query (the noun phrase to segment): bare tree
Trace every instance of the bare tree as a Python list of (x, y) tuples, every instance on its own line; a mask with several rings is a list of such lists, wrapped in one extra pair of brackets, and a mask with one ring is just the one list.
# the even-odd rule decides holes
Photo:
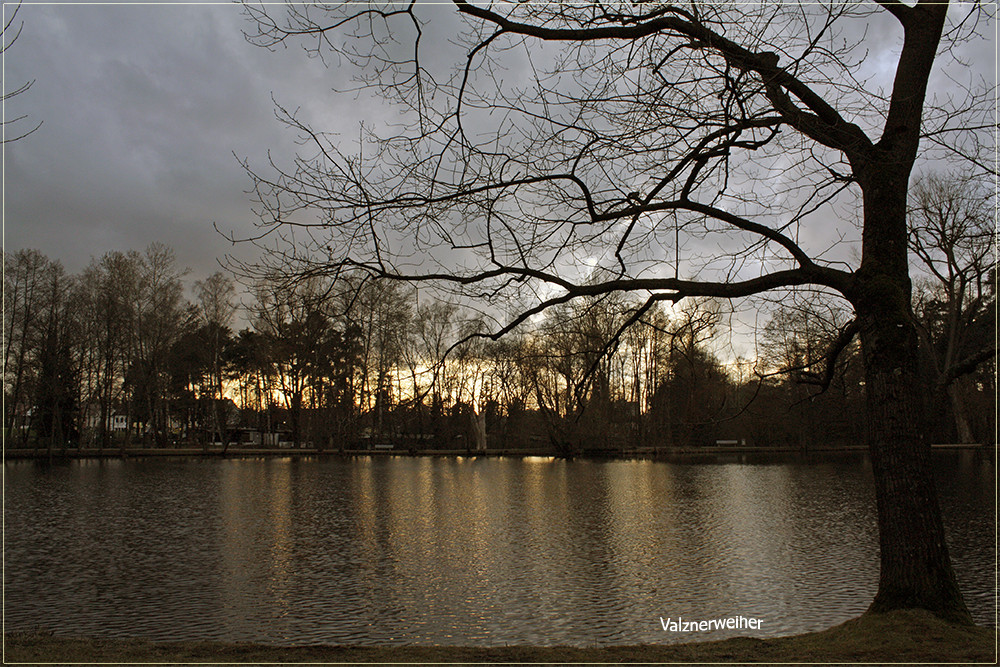
[(445, 370), (444, 356), (447, 350), (455, 342), (458, 308), (455, 304), (442, 301), (435, 301), (420, 303), (418, 300), (406, 341), (402, 348), (402, 355), (409, 373), (412, 386), (411, 391), (413, 398), (422, 403), (425, 395), (430, 393), (432, 402), (440, 399), (443, 383), (440, 378)]
[(253, 286), (254, 302), (251, 315), (254, 330), (263, 337), (263, 356), (268, 367), (268, 374), (274, 378), (274, 387), (279, 390), (289, 417), (291, 433), (295, 447), (301, 446), (303, 408), (307, 399), (308, 387), (308, 360), (304, 344), (305, 324), (311, 313), (318, 312), (321, 290), (318, 279), (303, 283), (295, 289), (288, 289), (279, 282), (262, 280)]
[(795, 433), (795, 440), (804, 449), (817, 440), (817, 436), (831, 438), (829, 424), (824, 421), (817, 425), (815, 407), (826, 397), (822, 396), (837, 382), (842, 399), (846, 399), (846, 388), (843, 383), (846, 367), (852, 355), (843, 353), (853, 343), (856, 332), (856, 322), (846, 303), (821, 292), (803, 290), (790, 294), (777, 305), (760, 336), (760, 361), (767, 378), (783, 377), (781, 387), (788, 405), (782, 418)]
[(131, 308), (133, 323), (130, 333), (132, 355), (127, 364), (127, 374), (129, 378), (132, 420), (143, 425), (141, 436), (155, 438), (160, 447), (165, 444), (168, 428), (168, 408), (166, 397), (168, 371), (167, 364), (171, 349), (181, 335), (185, 309), (182, 279), (186, 272), (177, 267), (174, 251), (163, 243), (155, 242), (149, 245), (141, 256), (136, 256), (137, 266), (136, 285), (130, 292), (135, 295)]
[(957, 432), (961, 442), (975, 442), (959, 384), (963, 378), (996, 356), (995, 230), (994, 226), (995, 198), (982, 183), (968, 177), (927, 175), (918, 181), (912, 192), (911, 200), (909, 244), (912, 252), (919, 260), (925, 279), (919, 282), (915, 302), (918, 333), (931, 361), (934, 384), (946, 392), (952, 408)]
[(394, 394), (398, 394), (398, 377), (394, 377), (394, 371), (403, 361), (403, 352), (412, 317), (412, 291), (388, 281), (371, 280), (366, 277), (349, 281), (349, 289), (339, 292), (341, 305), (338, 309), (359, 334), (360, 356), (358, 387), (358, 398), (362, 413), (370, 420), (371, 435), (382, 438), (391, 433), (393, 425), (389, 423), (389, 414)]
[[(857, 333), (857, 323), (848, 304), (835, 296), (821, 291), (799, 290), (784, 295), (784, 299), (777, 302), (769, 320), (763, 329), (761, 339), (761, 361), (769, 373), (790, 375), (797, 384), (818, 386), (820, 393), (827, 390), (839, 370), (838, 363), (845, 348), (854, 341)], [(805, 392), (806, 397), (816, 393)]]
[[(661, 305), (646, 313), (641, 321), (642, 325), (630, 328), (626, 335), (626, 344), (629, 354), (632, 377), (631, 396), (645, 418), (641, 420), (638, 437), (641, 442), (652, 442), (655, 448), (660, 444), (674, 443), (674, 425), (667, 412), (653, 416), (654, 399), (671, 374), (671, 358), (675, 349), (676, 340), (670, 329), (670, 318), (665, 308)], [(659, 423), (653, 421), (652, 416), (664, 420)]]
[[(381, 133), (366, 125), (356, 148), (278, 107), (304, 146), (292, 167), (253, 172), (263, 232), (289, 240), (288, 251), (263, 260), (298, 275), (336, 275), (348, 268), (399, 281), (434, 281), (488, 302), (516, 293), (524, 307), (490, 334), (496, 338), (551, 307), (585, 297), (627, 291), (643, 295), (643, 309), (689, 297), (740, 298), (779, 288), (818, 284), (844, 296), (854, 308), (863, 354), (880, 536), (881, 574), (872, 612), (915, 606), (966, 622), (970, 620), (951, 567), (919, 414), (920, 396), (907, 250), (907, 190), (921, 144), (983, 166), (978, 132), (994, 127), (992, 89), (968, 77), (954, 50), (988, 32), (984, 6), (954, 7), (937, 1), (810, 4), (611, 4), (517, 3), (487, 6), (454, 0), (452, 16), (417, 3), (384, 6), (293, 6), (282, 19), (247, 4), (259, 30), (250, 39), (268, 47), (301, 37), (314, 52), (355, 68), (360, 86), (394, 104), (401, 117)], [(902, 40), (892, 83), (858, 79), (870, 42), (890, 34)], [(841, 215), (860, 225), (860, 264), (854, 268), (835, 253), (841, 238), (816, 240)], [(927, 99), (933, 69), (957, 64), (949, 79), (964, 82), (966, 94), (935, 108)], [(605, 279), (590, 281), (593, 266), (603, 269)]]
[(110, 251), (98, 259), (93, 259), (80, 278), (79, 296), (83, 309), (81, 326), (87, 341), (86, 349), (83, 353), (84, 416), (86, 422), (96, 428), (94, 434), (99, 450), (110, 446), (112, 435), (111, 426), (112, 416), (124, 403), (124, 379), (132, 357), (135, 317), (133, 306), (138, 289), (141, 256), (133, 250), (128, 252)]
[(77, 435), (79, 390), (77, 379), (79, 367), (77, 349), (79, 340), (74, 278), (67, 275), (59, 262), (50, 260), (36, 250), (21, 250), (12, 254), (4, 253), (4, 417), (3, 430), (5, 442), (13, 446), (25, 446), (33, 439), (37, 447), (47, 443), (50, 456), (55, 446), (64, 447)]
[(76, 309), (71, 297), (73, 279), (67, 276), (57, 261), (47, 273), (44, 324), (37, 351), (37, 380), (34, 390), (31, 424), (40, 445), (45, 443), (50, 457), (57, 446), (64, 451), (68, 443), (76, 436), (78, 411), (77, 406), (79, 395), (78, 372), (78, 355), (74, 353), (80, 341), (77, 331)]
[(222, 444), (223, 454), (229, 447), (228, 416), (223, 412), (225, 395), (224, 396), (223, 354), (225, 345), (231, 338), (231, 324), (236, 311), (235, 298), (235, 289), (232, 279), (220, 272), (216, 272), (204, 280), (195, 282), (195, 290), (198, 300), (200, 313), (209, 337), (211, 362), (210, 373), (213, 431), (218, 434)]
[(44, 286), (53, 269), (51, 262), (39, 252), (34, 250), (21, 250), (14, 254), (4, 253), (4, 330), (3, 334), (4, 354), (4, 430), (9, 442), (25, 445), (28, 434), (27, 416), (33, 375), (31, 366), (41, 333), (44, 310)]
[(529, 344), (524, 334), (510, 334), (504, 340), (492, 342), (485, 350), (486, 372), (485, 382), (487, 398), (484, 410), (496, 423), (490, 425), (498, 430), (493, 436), (501, 442), (513, 443), (517, 446), (524, 446), (527, 439), (522, 431), (517, 428), (517, 421), (522, 417), (531, 400), (532, 388), (524, 359)]

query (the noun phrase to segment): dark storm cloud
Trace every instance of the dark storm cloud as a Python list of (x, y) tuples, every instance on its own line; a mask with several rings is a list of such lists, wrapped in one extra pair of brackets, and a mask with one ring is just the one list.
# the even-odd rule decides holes
[[(295, 148), (294, 137), (275, 122), (272, 96), (291, 109), (299, 108), (318, 130), (341, 130), (345, 137), (356, 137), (359, 120), (394, 119), (394, 109), (357, 100), (353, 95), (335, 95), (330, 89), (350, 85), (334, 60), (309, 59), (296, 44), (270, 52), (246, 43), (241, 31), (253, 28), (235, 5), (35, 5), (24, 3), (17, 18), (25, 25), (19, 41), (5, 55), (5, 81), (9, 88), (34, 79), (32, 90), (8, 102), (7, 117), (26, 114), (44, 126), (26, 139), (5, 147), (5, 242), (8, 249), (32, 247), (64, 262), (73, 272), (109, 249), (141, 249), (154, 240), (175, 247), (179, 261), (199, 278), (216, 269), (215, 258), (234, 250), (212, 227), (248, 234), (254, 220), (245, 190), (251, 183), (233, 155), (248, 158), (265, 172), (268, 149), (286, 166)], [(876, 89), (890, 86), (902, 33), (889, 16), (865, 24), (867, 53), (857, 75)], [(457, 30), (452, 11), (451, 25), (437, 17), (425, 28), (423, 57), (436, 58), (433, 69), (454, 61), (453, 49), (445, 48)], [(802, 239), (817, 247), (827, 247), (833, 226), (805, 230)], [(979, 39), (969, 63), (993, 63), (994, 43)], [(505, 78), (526, 77), (530, 69), (518, 60)], [(953, 77), (941, 61), (934, 78)], [(438, 8), (424, 7), (420, 14), (429, 19)], [(237, 255), (251, 250), (236, 247)]]
[(262, 161), (268, 148), (295, 145), (275, 120), (271, 94), (294, 105), (340, 106), (330, 95), (332, 71), (292, 49), (271, 53), (246, 43), (241, 32), (248, 25), (237, 6), (70, 5), (50, 6), (24, 4), (17, 18), (25, 24), (20, 38), (6, 55), (6, 82), (36, 81), (30, 91), (8, 102), (7, 116), (26, 114), (43, 125), (36, 133), (6, 147), (5, 242), (7, 249), (36, 248), (75, 271), (107, 250), (141, 249), (155, 240), (175, 247), (180, 262), (202, 275), (215, 269), (215, 258), (232, 249), (213, 229), (213, 221), (224, 230), (247, 231), (253, 220), (245, 190), (250, 183), (233, 154)]

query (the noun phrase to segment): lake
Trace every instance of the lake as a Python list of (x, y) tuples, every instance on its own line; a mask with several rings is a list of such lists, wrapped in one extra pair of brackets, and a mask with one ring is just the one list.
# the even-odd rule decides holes
[[(44, 628), (61, 634), (177, 640), (202, 639), (290, 644), (595, 645), (695, 641), (742, 635), (765, 637), (823, 629), (863, 613), (877, 588), (878, 550), (871, 470), (863, 454), (763, 464), (675, 464), (659, 462), (489, 458), (378, 457), (335, 458), (82, 460), (57, 463), (5, 462), (5, 630)], [(967, 452), (934, 453), (951, 553), (965, 597), (978, 624), (995, 622), (995, 461)], [(661, 621), (741, 618), (755, 620), (759, 629), (717, 629), (701, 632), (664, 631)]]

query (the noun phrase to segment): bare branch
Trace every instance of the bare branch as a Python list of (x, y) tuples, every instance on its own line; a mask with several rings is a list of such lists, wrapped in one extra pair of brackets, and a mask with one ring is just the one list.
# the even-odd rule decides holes
[(815, 364), (810, 364), (801, 368), (802, 372), (798, 376), (799, 380), (806, 383), (817, 385), (820, 389), (819, 394), (824, 393), (829, 387), (836, 374), (838, 360), (843, 352), (860, 331), (860, 326), (857, 320), (853, 320), (840, 329), (837, 337), (831, 344), (823, 358), (824, 368), (821, 374), (810, 372), (806, 369)]
[(985, 362), (997, 356), (998, 350), (994, 345), (983, 349), (955, 363), (944, 371), (938, 378), (938, 387), (943, 389), (951, 385), (954, 381), (963, 376), (972, 373), (976, 370)]

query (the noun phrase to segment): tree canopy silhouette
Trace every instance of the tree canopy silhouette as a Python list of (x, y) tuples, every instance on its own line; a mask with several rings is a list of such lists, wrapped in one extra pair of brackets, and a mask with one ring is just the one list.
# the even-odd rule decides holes
[[(918, 154), (955, 158), (987, 171), (982, 133), (994, 128), (992, 88), (958, 60), (959, 51), (986, 33), (986, 9), (932, 1), (810, 4), (472, 3), (456, 0), (449, 6), (294, 6), (279, 16), (247, 4), (257, 30), (247, 38), (268, 48), (299, 38), (309, 51), (355, 74), (355, 94), (380, 96), (398, 116), (381, 126), (366, 122), (356, 143), (313, 126), (297, 112), (278, 106), (279, 117), (296, 131), (302, 147), (294, 164), (247, 169), (253, 177), (262, 238), (282, 239), (257, 268), (299, 277), (360, 271), (379, 278), (436, 283), (491, 305), (515, 297), (519, 308), (485, 335), (498, 338), (546, 309), (581, 298), (617, 292), (641, 293), (643, 300), (624, 320), (619, 335), (657, 303), (693, 297), (737, 298), (810, 284), (834, 291), (850, 301), (856, 317), (837, 344), (842, 350), (855, 334), (861, 337), (880, 534), (881, 575), (872, 611), (919, 606), (953, 619), (969, 619), (950, 564), (925, 440), (919, 426), (920, 389), (907, 252), (907, 191)], [(883, 84), (866, 59), (874, 41), (901, 40), (890, 75)], [(942, 66), (949, 90), (928, 90)], [(852, 240), (861, 260), (852, 263), (842, 248)]]

